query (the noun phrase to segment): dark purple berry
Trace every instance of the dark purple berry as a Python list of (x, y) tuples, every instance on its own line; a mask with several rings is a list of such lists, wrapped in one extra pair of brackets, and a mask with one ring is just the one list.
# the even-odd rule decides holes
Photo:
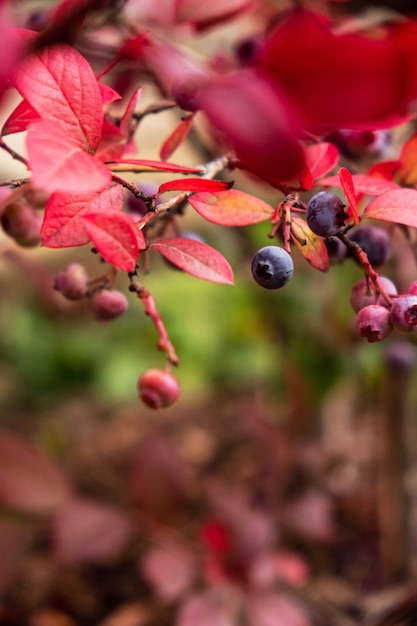
[(91, 295), (89, 303), (95, 318), (99, 321), (107, 321), (112, 320), (122, 315), (128, 307), (128, 301), (124, 294), (117, 290), (103, 288), (96, 291)]
[(14, 202), (6, 206), (0, 218), (1, 224), (5, 233), (11, 237), (22, 247), (33, 247), (39, 245), (40, 241), (40, 233), (42, 222), (42, 216), (32, 208), (32, 206), (23, 202)]
[(200, 98), (201, 88), (207, 78), (207, 74), (200, 70), (195, 69), (191, 70), (183, 77), (174, 81), (171, 87), (171, 92), (173, 100), (177, 103), (177, 105), (185, 111), (194, 112), (198, 111), (201, 107), (200, 102)]
[(239, 42), (235, 47), (235, 56), (242, 66), (251, 66), (257, 64), (262, 57), (264, 49), (264, 39), (260, 36), (249, 36)]
[(323, 237), (329, 237), (335, 235), (344, 226), (345, 222), (349, 217), (345, 210), (345, 205), (337, 195), (331, 192), (325, 191), (321, 191), (313, 196), (308, 203), (306, 214), (307, 223), (310, 229), (316, 234)]
[(416, 347), (407, 341), (402, 340), (398, 340), (391, 343), (387, 348), (385, 355), (386, 364), (391, 367), (395, 371), (400, 371), (403, 373), (411, 371), (414, 367), (416, 362)]
[(325, 243), (329, 257), (329, 260), (333, 263), (340, 263), (346, 258), (347, 254), (347, 249), (345, 245), (341, 240), (336, 237), (330, 237), (325, 239)]
[(82, 265), (78, 263), (70, 263), (65, 271), (59, 272), (56, 277), (54, 284), (54, 288), (60, 292), (61, 292), (64, 297), (69, 300), (78, 300), (82, 298), (86, 295), (88, 288), (88, 274), (86, 268)]
[(385, 264), (389, 259), (391, 255), (392, 249), (390, 237), (384, 229), (374, 226), (363, 226), (352, 231), (349, 236), (352, 241), (356, 242), (367, 255), (370, 263), (375, 269)]
[[(142, 218), (149, 210), (148, 206), (144, 199), (138, 197), (130, 193), (127, 198), (126, 205), (127, 210), (129, 214), (134, 220), (138, 220)], [(140, 189), (143, 195), (147, 198), (151, 198), (157, 194), (158, 190), (158, 185), (152, 182), (147, 183), (140, 184)]]
[(398, 328), (406, 332), (412, 331), (417, 325), (417, 295), (409, 294), (404, 294), (397, 297), (394, 301), (391, 308), (391, 319), (393, 324)]
[(181, 390), (178, 382), (172, 374), (165, 370), (153, 368), (144, 372), (138, 380), (137, 387), (140, 399), (149, 407), (153, 409), (165, 408), (171, 406), (179, 397)]
[(356, 319), (356, 325), (360, 336), (366, 338), (369, 343), (379, 342), (387, 337), (391, 333), (393, 328), (390, 316), (390, 311), (384, 307), (379, 305), (369, 305), (358, 311)]
[(257, 251), (252, 260), (251, 269), (253, 277), (259, 285), (267, 289), (277, 289), (282, 287), (292, 278), (294, 270), (294, 265), (290, 254), (280, 247), (276, 246), (266, 246)]
[[(350, 301), (353, 309), (357, 312), (367, 306), (373, 304), (377, 304), (386, 308), (390, 308), (390, 303), (382, 296), (376, 293), (374, 285), (372, 281), (363, 278), (356, 283), (351, 290)], [(381, 288), (390, 296), (397, 295), (397, 289), (393, 282), (388, 278), (380, 275), (378, 279)]]

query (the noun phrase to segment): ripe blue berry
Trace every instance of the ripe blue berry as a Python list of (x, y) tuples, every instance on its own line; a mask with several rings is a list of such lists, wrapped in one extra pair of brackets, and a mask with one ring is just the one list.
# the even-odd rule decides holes
[[(369, 305), (374, 304), (378, 304), (386, 308), (390, 308), (390, 305), (385, 298), (381, 296), (377, 296), (374, 285), (371, 281), (367, 281), (365, 277), (356, 283), (351, 290), (350, 301), (353, 309), (357, 312)], [(378, 280), (381, 288), (390, 296), (397, 295), (397, 289), (393, 282), (388, 278), (384, 276), (380, 276)]]
[(282, 287), (292, 278), (294, 270), (294, 265), (290, 254), (280, 247), (279, 246), (266, 246), (257, 251), (253, 258), (251, 266), (252, 275), (257, 283), (261, 286), (267, 289), (277, 289)]
[(412, 331), (417, 325), (417, 295), (409, 294), (404, 294), (397, 297), (394, 301), (391, 308), (391, 319), (393, 324), (398, 328), (406, 332)]
[(375, 269), (383, 265), (389, 260), (392, 250), (391, 241), (387, 232), (381, 228), (373, 226), (363, 226), (356, 229), (350, 234), (349, 238), (358, 244), (367, 255), (370, 263)]
[(164, 370), (153, 368), (144, 372), (139, 379), (137, 385), (139, 396), (144, 403), (149, 407), (153, 409), (158, 409), (168, 407), (174, 403), (178, 398), (181, 392), (179, 384), (175, 377), (170, 373)]
[(379, 342), (387, 337), (391, 333), (393, 328), (390, 316), (390, 311), (384, 307), (379, 305), (369, 305), (358, 311), (356, 319), (356, 325), (360, 336), (366, 338), (369, 343)]
[(326, 191), (321, 191), (313, 196), (308, 203), (306, 214), (307, 223), (311, 230), (316, 234), (323, 237), (329, 237), (335, 235), (344, 225), (349, 216), (344, 210), (345, 206), (340, 198), (334, 193)]

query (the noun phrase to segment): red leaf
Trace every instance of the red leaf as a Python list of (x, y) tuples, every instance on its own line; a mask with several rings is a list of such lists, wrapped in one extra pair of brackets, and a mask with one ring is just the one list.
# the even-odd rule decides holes
[(133, 271), (136, 265), (139, 253), (139, 249), (144, 249), (146, 245), (143, 235), (129, 215), (116, 211), (94, 211), (83, 215), (82, 219), (84, 227), (95, 247), (107, 262), (124, 271)]
[(190, 178), (186, 179), (180, 179), (167, 182), (160, 185), (158, 192), (160, 194), (169, 191), (174, 191), (178, 190), (196, 192), (223, 191), (230, 188), (233, 183), (201, 178)]
[(212, 0), (209, 2), (202, 2), (199, 0), (180, 0), (177, 4), (177, 21), (193, 24), (197, 30), (202, 30), (227, 20), (231, 19), (254, 6), (254, 0)]
[(133, 529), (130, 521), (126, 514), (111, 506), (97, 502), (91, 499), (81, 498), (70, 501), (55, 517), (53, 527), (53, 538), (55, 555), (61, 564), (76, 564), (88, 562), (104, 562), (119, 556), (122, 550), (131, 538)]
[(171, 602), (178, 599), (192, 587), (196, 573), (196, 565), (194, 553), (187, 546), (177, 542), (170, 542), (152, 549), (143, 556), (141, 555), (139, 563), (140, 569), (146, 581), (151, 584), (158, 598), (164, 602)]
[(109, 169), (81, 148), (60, 126), (53, 122), (44, 120), (35, 123), (28, 131), (27, 140), (27, 146), (30, 166), (33, 174), (33, 181), (35, 185), (51, 192), (57, 191), (73, 193), (85, 193), (102, 189), (110, 182), (110, 173)]
[(290, 626), (312, 626), (312, 623), (297, 601), (282, 593), (260, 590), (249, 594), (246, 600), (247, 606), (248, 623), (254, 626)]
[(20, 132), (26, 131), (29, 125), (33, 122), (40, 119), (39, 116), (26, 100), (22, 100), (17, 106), (7, 119), (3, 126), (1, 134), (3, 136)]
[(125, 159), (127, 160), (111, 161), (109, 163), (111, 171), (132, 171), (131, 166), (138, 166), (134, 170), (135, 172), (140, 171), (152, 171), (154, 170), (166, 172), (187, 173), (197, 173), (204, 174), (204, 169), (200, 167), (189, 167), (161, 161), (133, 159)]
[(97, 82), (102, 100), (103, 105), (108, 104), (121, 99), (121, 96), (112, 88), (110, 86), (100, 82)]
[(164, 161), (170, 158), (173, 153), (180, 147), (186, 138), (191, 128), (193, 122), (194, 116), (189, 114), (185, 119), (181, 120), (175, 129), (164, 142), (160, 150), (160, 158)]
[(356, 209), (357, 201), (356, 201), (354, 185), (352, 175), (348, 169), (342, 166), (339, 171), (339, 176), (342, 188), (345, 196), (348, 202), (348, 208), (347, 212), (351, 218), (353, 218), (356, 224), (358, 224), (360, 220)]
[(45, 48), (23, 60), (14, 72), (13, 81), (16, 88), (42, 119), (56, 122), (73, 141), (82, 149), (93, 153), (99, 142), (101, 135), (103, 118), (101, 93), (91, 67), (81, 54), (75, 48), (63, 43), (59, 43)]
[[(356, 174), (352, 175), (355, 192), (371, 195), (379, 195), (387, 191), (398, 189), (400, 189), (400, 186), (393, 182), (373, 175)], [(319, 181), (320, 186), (338, 187), (342, 187), (341, 181), (339, 176), (329, 176)]]
[(51, 460), (28, 443), (10, 434), (2, 433), (0, 437), (0, 503), (5, 506), (29, 513), (40, 515), (49, 514), (63, 505), (70, 496), (70, 488), (65, 476), (61, 472), (60, 468)]
[(399, 176), (400, 180), (403, 184), (409, 186), (417, 184), (417, 134), (414, 134), (410, 139), (403, 144), (399, 158), (401, 166), (400, 165)]
[(121, 210), (123, 203), (123, 188), (119, 185), (114, 185), (99, 193), (80, 194), (76, 195), (55, 192), (50, 198), (45, 209), (44, 220), (41, 231), (42, 244), (46, 247), (53, 248), (67, 247), (84, 245), (91, 241), (81, 218), (87, 213), (98, 211), (104, 212)]
[(333, 144), (325, 142), (305, 147), (306, 160), (313, 180), (317, 180), (329, 172), (337, 165), (339, 156), (337, 148)]
[(227, 595), (218, 590), (214, 586), (210, 589), (202, 593), (190, 595), (182, 604), (179, 610), (176, 622), (177, 626), (235, 626), (236, 622), (234, 616), (231, 602), (227, 602)]
[(207, 220), (223, 226), (245, 226), (264, 221), (272, 217), (274, 210), (271, 206), (262, 200), (253, 196), (237, 190), (229, 190), (216, 193), (207, 192), (196, 194), (189, 199), (189, 202), (198, 213)]
[(364, 212), (363, 217), (368, 218), (402, 224), (416, 228), (417, 226), (417, 190), (411, 189), (399, 189), (386, 192), (376, 198), (369, 203)]
[(228, 262), (219, 252), (207, 244), (202, 242), (185, 238), (168, 238), (150, 245), (150, 247), (157, 250), (172, 263), (176, 265), (184, 271), (198, 278), (218, 283), (227, 284), (233, 284), (233, 272)]
[(120, 130), (121, 134), (127, 138), (131, 129), (132, 118), (136, 108), (137, 103), (141, 93), (141, 89), (137, 89), (132, 95), (124, 113), (120, 122)]
[(303, 219), (295, 217), (291, 217), (291, 236), (292, 240), (304, 258), (314, 267), (320, 271), (324, 272), (328, 271), (330, 266), (328, 252), (324, 240), (320, 237), (314, 234)]

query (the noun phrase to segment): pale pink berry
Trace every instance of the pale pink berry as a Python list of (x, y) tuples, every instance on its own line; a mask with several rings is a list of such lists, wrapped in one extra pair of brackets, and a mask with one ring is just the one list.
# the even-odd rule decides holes
[(369, 343), (379, 342), (386, 338), (391, 333), (393, 328), (390, 316), (390, 311), (385, 307), (378, 305), (369, 305), (358, 311), (356, 319), (356, 325), (360, 336), (366, 338)]
[(172, 374), (165, 370), (153, 368), (146, 371), (141, 375), (137, 383), (137, 387), (140, 399), (149, 407), (153, 409), (158, 409), (171, 406), (178, 398), (181, 390), (178, 382)]
[(99, 321), (107, 321), (112, 320), (122, 315), (128, 307), (128, 301), (125, 295), (121, 291), (110, 289), (99, 289), (92, 294), (90, 298), (90, 306), (95, 318)]

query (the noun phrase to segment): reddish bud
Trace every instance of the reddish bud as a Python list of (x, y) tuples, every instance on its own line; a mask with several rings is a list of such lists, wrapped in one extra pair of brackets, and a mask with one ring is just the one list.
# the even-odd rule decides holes
[(14, 239), (17, 243), (23, 247), (34, 247), (40, 244), (40, 232), (42, 221), (42, 217), (28, 204), (19, 202), (15, 202), (6, 206), (1, 216), (1, 224), (5, 233)]
[(108, 321), (116, 318), (122, 315), (126, 310), (128, 306), (128, 301), (124, 294), (117, 290), (105, 289), (99, 289), (92, 294), (90, 298), (90, 307), (93, 312), (95, 318), (99, 321)]
[(72, 263), (65, 269), (67, 270), (58, 273), (54, 283), (54, 288), (60, 292), (67, 300), (78, 300), (86, 295), (88, 287), (88, 274), (86, 268), (82, 265), (78, 263)]
[(139, 396), (144, 403), (149, 407), (153, 409), (158, 409), (171, 406), (178, 398), (180, 394), (180, 387), (178, 382), (172, 374), (164, 370), (154, 368), (144, 372), (139, 379), (137, 385)]

